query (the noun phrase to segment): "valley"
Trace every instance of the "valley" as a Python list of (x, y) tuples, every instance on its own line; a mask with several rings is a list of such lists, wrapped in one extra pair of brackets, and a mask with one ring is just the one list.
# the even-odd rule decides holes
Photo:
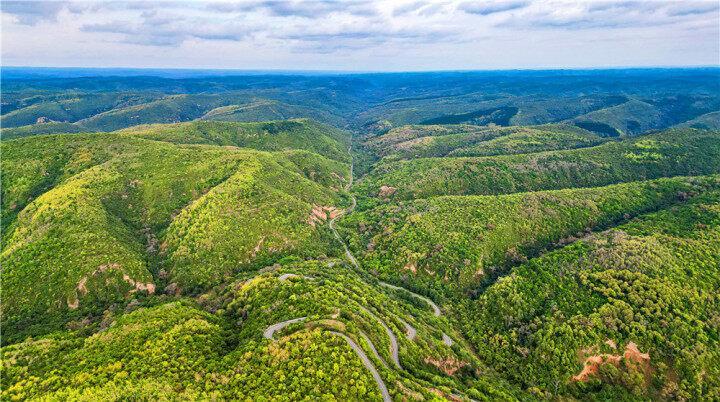
[(2, 152), (2, 370), (0, 400), (209, 400), (610, 400), (712, 400), (720, 397), (720, 150), (718, 68), (685, 69), (430, 73), (160, 77), (3, 78)]

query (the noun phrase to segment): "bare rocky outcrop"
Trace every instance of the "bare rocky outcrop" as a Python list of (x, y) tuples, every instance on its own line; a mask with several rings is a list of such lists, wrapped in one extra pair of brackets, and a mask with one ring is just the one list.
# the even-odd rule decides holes
[(306, 221), (310, 225), (315, 228), (317, 224), (322, 224), (329, 220), (335, 219), (337, 217), (342, 213), (342, 211), (332, 206), (322, 206), (314, 205)]
[(396, 193), (397, 189), (397, 188), (390, 186), (382, 185), (379, 190), (378, 197), (382, 198), (382, 199), (387, 201), (390, 197)]
[(424, 359), (425, 363), (426, 363), (434, 366), (446, 374), (452, 376), (460, 369), (469, 363), (455, 359), (451, 357), (443, 359), (436, 359), (431, 357), (427, 357)]
[(89, 290), (87, 286), (89, 279), (110, 270), (116, 270), (122, 272), (122, 279), (131, 286), (134, 287), (127, 293), (130, 294), (140, 291), (145, 291), (149, 294), (155, 294), (155, 284), (151, 282), (145, 283), (140, 281), (136, 281), (123, 271), (121, 265), (117, 263), (107, 263), (100, 266), (88, 275), (82, 277), (78, 282), (75, 288), (75, 293), (67, 299), (67, 304), (70, 309), (77, 309), (79, 306), (79, 300), (80, 296), (88, 295)]
[[(642, 371), (648, 371), (650, 359), (649, 353), (642, 353), (634, 342), (629, 342), (626, 346), (624, 353), (622, 355), (600, 354), (590, 356), (585, 359), (583, 370), (572, 378), (572, 380), (582, 382), (586, 381), (591, 377), (597, 375), (602, 364), (611, 364), (618, 367), (623, 360), (632, 364), (639, 365)], [(605, 342), (610, 346), (615, 345), (614, 341), (610, 340)]]
[(181, 292), (181, 290), (177, 283), (171, 283), (164, 288), (164, 293), (168, 294), (169, 295), (179, 295)]

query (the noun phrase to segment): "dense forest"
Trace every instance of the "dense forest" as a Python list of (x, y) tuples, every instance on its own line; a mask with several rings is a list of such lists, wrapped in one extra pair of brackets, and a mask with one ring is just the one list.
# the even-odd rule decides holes
[(453, 400), (720, 400), (720, 93), (720, 69), (682, 69), (330, 75), (166, 76), (56, 76), (11, 69), (2, 79), (2, 198), (0, 400)]

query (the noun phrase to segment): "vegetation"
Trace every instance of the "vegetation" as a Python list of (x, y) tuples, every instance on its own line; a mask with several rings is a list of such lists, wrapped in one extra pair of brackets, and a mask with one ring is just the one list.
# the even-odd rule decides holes
[[(475, 378), (479, 363), (446, 319), (435, 317), (423, 306), (389, 292), (385, 293), (336, 260), (328, 260), (273, 266), (249, 277), (244, 276), (227, 286), (217, 288), (199, 298), (199, 304), (187, 299), (166, 302), (167, 296), (146, 300), (143, 304), (108, 313), (94, 322), (88, 321), (76, 324), (82, 329), (35, 340), (31, 339), (3, 348), (4, 373), (2, 387), (4, 400), (45, 396), (51, 398), (150, 398), (170, 392), (182, 398), (256, 399), (260, 397), (277, 399), (323, 398), (379, 400), (380, 393), (373, 379), (345, 340), (329, 331), (346, 334), (364, 349), (395, 398), (419, 396), (429, 398), (454, 392), (511, 399), (514, 391), (484, 367), (484, 378)], [(389, 340), (383, 325), (389, 326), (397, 338), (402, 369), (394, 366)], [(272, 324), (299, 317), (307, 318), (266, 338), (262, 334)], [(418, 332), (413, 342), (404, 336), (403, 321), (410, 322)], [(451, 349), (440, 340), (442, 332), (450, 334), (458, 341)], [(431, 381), (435, 391), (427, 389)]]
[(449, 156), (490, 156), (508, 154), (517, 154), (587, 147), (601, 144), (607, 140), (597, 135), (573, 126), (557, 125), (549, 125), (533, 127), (510, 127), (459, 125), (438, 125), (434, 126), (405, 126), (392, 129), (382, 135), (369, 138), (364, 145), (380, 157), (404, 159)]
[(28, 96), (17, 99), (13, 110), (7, 110), (4, 106), (0, 124), (4, 127), (11, 127), (24, 126), (44, 122), (75, 122), (82, 119), (117, 108), (121, 108), (144, 103), (156, 99), (159, 95), (151, 92), (131, 93), (124, 92), (92, 93), (79, 92), (75, 93), (65, 92), (51, 95), (45, 94), (39, 94), (35, 91), (31, 91)]
[[(442, 195), (486, 195), (563, 188), (600, 186), (620, 182), (641, 180), (676, 175), (694, 175), (714, 173), (720, 170), (720, 136), (715, 132), (686, 129), (670, 131), (619, 142), (610, 142), (594, 147), (515, 155), (505, 155), (492, 157), (450, 158), (422, 158), (402, 161), (386, 160), (376, 165), (372, 172), (357, 185), (357, 192), (363, 198), (359, 204), (363, 207), (376, 205), (380, 199), (404, 200)], [(396, 189), (391, 197), (377, 197), (383, 186)]]
[(12, 128), (7, 128), (2, 131), (2, 138), (6, 140), (35, 135), (59, 133), (78, 133), (84, 131), (81, 127), (73, 123), (57, 122), (50, 122), (46, 123), (36, 124)]
[(350, 161), (347, 151), (349, 140), (345, 132), (304, 119), (303, 120), (275, 121), (256, 123), (212, 122), (199, 122), (163, 125), (137, 126), (121, 131), (122, 134), (135, 136), (152, 140), (169, 142), (181, 144), (207, 144), (225, 146), (232, 146), (262, 150), (275, 151), (290, 149), (304, 149), (345, 163)]
[[(711, 400), (720, 397), (720, 350), (717, 343), (719, 302), (717, 293), (720, 239), (720, 193), (713, 191), (676, 206), (640, 217), (611, 230), (593, 235), (523, 264), (489, 288), (474, 302), (470, 303), (465, 327), (482, 357), (543, 398), (567, 393), (576, 397), (592, 394), (615, 399), (639, 399)], [(647, 356), (626, 353), (631, 341)], [(588, 357), (605, 355), (603, 359), (589, 365)], [(590, 376), (578, 376), (589, 367)], [(623, 358), (613, 360), (612, 354)]]
[(271, 262), (296, 249), (303, 255), (326, 253), (330, 239), (327, 230), (315, 223), (328, 218), (324, 215), (345, 203), (339, 193), (347, 179), (348, 165), (300, 150), (270, 153), (246, 149), (199, 145), (177, 145), (122, 135), (109, 134), (36, 137), (31, 139), (3, 142), (4, 169), (3, 182), (4, 222), (12, 222), (3, 233), (3, 329), (14, 328), (8, 337), (47, 332), (47, 327), (59, 326), (69, 317), (101, 311), (111, 303), (131, 297), (137, 292), (152, 294), (170, 283), (188, 290), (205, 287), (230, 273)]
[(717, 69), (652, 70), (418, 73), (412, 74), (144, 77), (23, 78), (22, 71), (3, 76), (1, 210), (0, 400), (480, 400), (720, 400), (720, 141), (716, 125), (720, 90)]
[(383, 206), (351, 215), (340, 222), (356, 256), (361, 256), (361, 265), (389, 280), (408, 284), (413, 288), (432, 291), (434, 295), (442, 295), (445, 289), (463, 290), (472, 295), (476, 295), (481, 284), (487, 284), (506, 272), (508, 268), (555, 245), (567, 243), (575, 237), (583, 237), (592, 230), (605, 228), (644, 212), (654, 210), (676, 202), (687, 194), (694, 194), (717, 188), (720, 184), (716, 176), (707, 179), (683, 178), (663, 179), (614, 185), (606, 187), (523, 193), (489, 197), (485, 196), (437, 197)]

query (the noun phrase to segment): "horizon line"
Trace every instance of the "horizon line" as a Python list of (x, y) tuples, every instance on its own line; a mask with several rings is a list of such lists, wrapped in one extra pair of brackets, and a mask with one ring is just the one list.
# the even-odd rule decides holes
[(0, 65), (0, 69), (14, 69), (79, 70), (112, 70), (167, 71), (204, 71), (250, 73), (281, 73), (290, 75), (295, 74), (361, 74), (426, 73), (462, 73), (483, 72), (562, 71), (591, 71), (614, 70), (649, 70), (714, 69), (720, 69), (720, 64), (715, 65), (682, 65), (614, 66), (574, 67), (548, 67), (514, 68), (444, 69), (412, 70), (370, 70), (294, 69), (264, 68), (253, 69), (210, 67), (133, 67), (119, 66), (97, 67), (73, 66), (42, 66)]

